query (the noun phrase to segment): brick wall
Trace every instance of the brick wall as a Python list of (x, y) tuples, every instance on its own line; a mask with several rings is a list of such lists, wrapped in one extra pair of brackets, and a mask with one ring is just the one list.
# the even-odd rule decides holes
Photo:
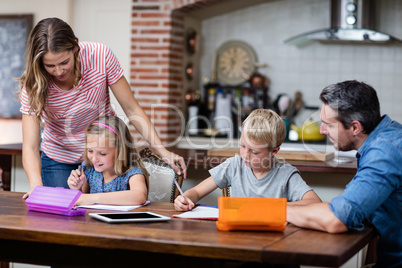
[[(159, 135), (164, 142), (174, 140), (180, 133), (181, 128), (180, 113), (183, 98), (182, 81), (183, 33), (183, 21), (182, 17), (172, 14), (172, 5), (171, 1), (167, 1), (133, 0), (132, 8), (131, 57), (130, 79), (131, 87), (136, 98), (153, 123)], [(172, 109), (171, 105), (176, 106), (179, 111)], [(140, 136), (137, 134), (133, 134), (137, 140)]]

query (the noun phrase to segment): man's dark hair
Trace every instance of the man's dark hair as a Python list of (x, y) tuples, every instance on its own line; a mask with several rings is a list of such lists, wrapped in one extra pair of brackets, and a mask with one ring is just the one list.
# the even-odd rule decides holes
[(320, 100), (334, 110), (338, 112), (338, 116), (337, 119), (342, 123), (345, 128), (349, 127), (351, 123), (355, 120), (360, 122), (364, 128), (363, 133), (368, 134), (372, 132), (381, 120), (380, 106), (377, 94), (373, 87), (365, 83), (354, 80), (350, 80), (328, 86), (324, 88), (320, 95)]

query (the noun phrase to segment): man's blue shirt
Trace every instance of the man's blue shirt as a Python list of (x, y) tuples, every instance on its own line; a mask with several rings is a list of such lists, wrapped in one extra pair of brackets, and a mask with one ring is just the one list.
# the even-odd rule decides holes
[(402, 125), (385, 115), (379, 124), (367, 138), (356, 154), (357, 162), (357, 172), (353, 179), (347, 186), (343, 194), (333, 199), (329, 206), (332, 212), (350, 229), (359, 229), (363, 228), (362, 220), (367, 219), (375, 226), (379, 234), (379, 239), (377, 247), (377, 255), (378, 259), (376, 267), (402, 267)]

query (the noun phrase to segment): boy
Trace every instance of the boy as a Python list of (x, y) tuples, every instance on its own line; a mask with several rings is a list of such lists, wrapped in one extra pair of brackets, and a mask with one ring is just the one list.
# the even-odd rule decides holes
[(240, 154), (230, 158), (220, 165), (210, 170), (211, 176), (193, 188), (188, 190), (184, 194), (188, 201), (182, 196), (177, 197), (174, 204), (176, 210), (181, 211), (186, 211), (192, 209), (199, 200), (217, 188), (223, 188), (231, 186), (231, 196), (236, 197), (268, 197), (275, 198), (284, 197), (289, 201), (297, 201), (297, 204), (307, 204), (321, 201), (314, 191), (303, 181), (297, 169), (289, 164), (279, 162), (274, 156), (279, 150), (286, 136), (286, 127), (281, 117), (271, 110), (263, 109), (257, 109), (252, 112), (242, 124), (242, 131), (240, 141)]

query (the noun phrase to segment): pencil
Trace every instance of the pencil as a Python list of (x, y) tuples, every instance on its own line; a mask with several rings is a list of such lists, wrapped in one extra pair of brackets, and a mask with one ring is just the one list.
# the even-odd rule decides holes
[(174, 178), (174, 182), (180, 193), (184, 198), (187, 202), (188, 204), (190, 203), (186, 196), (184, 194), (176, 179), (177, 178)]
[(80, 177), (79, 175), (78, 179), (80, 182), (80, 178), (83, 174), (83, 167), (84, 166), (80, 165), (79, 164), (78, 169), (80, 172)]

